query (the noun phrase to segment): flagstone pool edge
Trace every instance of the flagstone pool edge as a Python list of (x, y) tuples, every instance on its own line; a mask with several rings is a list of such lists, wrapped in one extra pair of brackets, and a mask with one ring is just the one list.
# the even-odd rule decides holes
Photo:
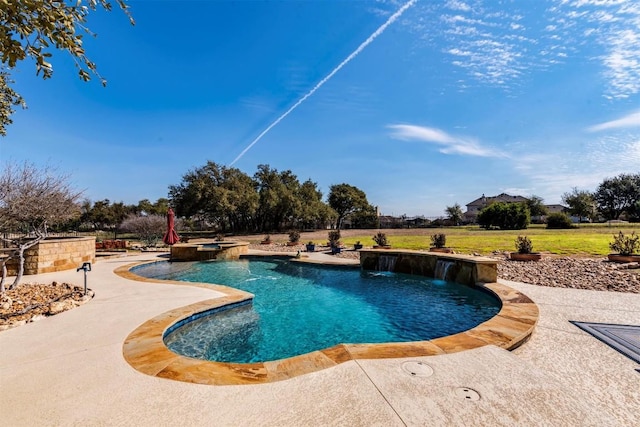
[(113, 272), (127, 279), (146, 282), (202, 287), (220, 292), (226, 296), (202, 301), (165, 312), (145, 322), (128, 335), (123, 344), (123, 357), (134, 369), (151, 376), (198, 384), (219, 385), (255, 384), (279, 381), (328, 368), (352, 360), (418, 357), (452, 353), (492, 345), (508, 350), (514, 349), (521, 345), (531, 336), (538, 320), (539, 312), (537, 305), (525, 295), (514, 289), (499, 283), (479, 283), (475, 285), (490, 292), (500, 299), (502, 307), (497, 315), (475, 327), (460, 333), (427, 341), (373, 344), (341, 344), (328, 348), (285, 359), (251, 364), (227, 363), (194, 359), (171, 352), (164, 343), (163, 338), (167, 330), (176, 323), (203, 312), (253, 299), (252, 294), (228, 286), (144, 278), (131, 272), (132, 268), (145, 263), (129, 264), (118, 268)]

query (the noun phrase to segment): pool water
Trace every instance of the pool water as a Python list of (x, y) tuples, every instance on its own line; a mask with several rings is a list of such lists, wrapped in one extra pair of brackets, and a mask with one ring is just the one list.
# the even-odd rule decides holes
[(374, 343), (419, 341), (432, 339), (468, 330), (496, 315), (500, 308), (500, 301), (491, 295), (468, 286), (418, 276), (302, 264), (280, 259), (263, 260), (217, 261), (189, 263), (173, 263), (161, 262), (136, 268), (134, 273), (147, 277), (221, 284), (250, 292), (255, 295), (253, 303), (208, 315), (179, 327), (165, 336), (165, 344), (174, 352), (191, 357), (224, 362), (247, 363), (281, 359), (331, 347), (341, 343)]

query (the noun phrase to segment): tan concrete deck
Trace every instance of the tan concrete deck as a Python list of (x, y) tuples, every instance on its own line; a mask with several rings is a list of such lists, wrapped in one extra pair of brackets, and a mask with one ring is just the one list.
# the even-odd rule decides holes
[[(227, 425), (231, 426), (372, 425), (506, 425), (635, 426), (640, 413), (640, 366), (574, 326), (568, 320), (633, 324), (640, 324), (640, 295), (538, 287), (510, 282), (506, 284), (530, 296), (540, 308), (540, 320), (531, 340), (511, 353), (492, 345), (448, 355), (376, 360), (354, 360), (284, 381), (256, 385), (208, 386), (167, 380), (142, 374), (127, 364), (122, 355), (123, 340), (138, 326), (157, 315), (174, 308), (221, 296), (217, 291), (197, 287), (132, 281), (115, 275), (112, 270), (136, 260), (154, 259), (153, 253), (129, 258), (100, 260), (89, 274), (89, 285), (96, 293), (94, 300), (74, 310), (0, 333), (0, 424), (10, 426), (53, 425)], [(29, 276), (27, 281), (66, 281), (82, 285), (82, 274), (72, 271)], [(409, 360), (421, 361), (433, 369), (433, 375), (427, 377), (411, 376), (401, 368)], [(464, 398), (463, 387), (475, 390), (482, 396), (477, 401)]]

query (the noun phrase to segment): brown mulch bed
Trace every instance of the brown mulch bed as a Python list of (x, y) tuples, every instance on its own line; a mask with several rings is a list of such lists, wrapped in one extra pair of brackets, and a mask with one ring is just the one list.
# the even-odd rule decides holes
[(63, 312), (78, 306), (91, 299), (93, 293), (89, 291), (86, 297), (83, 289), (67, 283), (54, 282), (49, 284), (33, 284), (23, 283), (8, 291), (0, 299), (0, 330), (4, 330), (30, 322), (39, 320), (45, 317)]

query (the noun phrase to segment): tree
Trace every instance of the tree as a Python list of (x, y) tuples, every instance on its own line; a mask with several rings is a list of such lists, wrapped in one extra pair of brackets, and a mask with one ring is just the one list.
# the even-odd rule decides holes
[(11, 250), (8, 257), (2, 261), (2, 278), (0, 282), (0, 292), (4, 292), (4, 283), (6, 276), (6, 262), (12, 259), (18, 259), (18, 270), (14, 281), (10, 288), (14, 287), (21, 281), (24, 271), (24, 252), (48, 236), (48, 227), (52, 224), (65, 222), (79, 215), (80, 211), (78, 203), (81, 193), (73, 190), (68, 181), (68, 176), (58, 174), (56, 170), (50, 167), (38, 168), (34, 165), (29, 163), (25, 163), (20, 166), (8, 164), (0, 175), (0, 231), (19, 231), (19, 238), (3, 237), (2, 240), (8, 244)]
[(182, 181), (179, 185), (169, 186), (169, 194), (177, 215), (183, 217), (195, 218), (202, 225), (211, 225), (221, 230), (248, 231), (254, 228), (256, 213), (258, 206), (258, 194), (256, 190), (256, 183), (248, 176), (238, 169), (224, 167), (208, 160), (206, 165), (189, 172), (183, 176)]
[(463, 217), (463, 213), (461, 207), (458, 203), (457, 203), (452, 206), (447, 206), (445, 210), (445, 213), (450, 221), (455, 225), (459, 225), (459, 224)]
[(323, 193), (317, 188), (317, 184), (309, 179), (301, 185), (298, 195), (300, 202), (300, 211), (298, 221), (301, 229), (313, 229), (325, 227), (329, 223), (335, 220), (338, 215), (329, 206), (322, 201)]
[(154, 203), (153, 203), (147, 199), (140, 200), (135, 208), (135, 213), (148, 215), (152, 214), (159, 215), (166, 215), (168, 211), (169, 205), (169, 200), (165, 198), (160, 198)]
[(593, 220), (597, 217), (596, 203), (592, 193), (584, 190), (578, 190), (575, 186), (571, 192), (565, 193), (562, 196), (562, 202), (569, 206), (569, 210), (570, 214), (578, 217), (579, 219), (586, 218)]
[(478, 215), (477, 220), (479, 225), (487, 229), (497, 227), (504, 230), (513, 230), (526, 228), (530, 222), (530, 214), (527, 206), (523, 203), (513, 203), (500, 202), (493, 203), (481, 210)]
[(635, 216), (636, 205), (640, 199), (640, 174), (622, 174), (616, 177), (606, 179), (599, 185), (594, 194), (594, 198), (597, 204), (599, 211), (606, 220), (618, 219), (622, 214), (626, 214), (631, 217)]
[(367, 200), (366, 195), (363, 191), (354, 186), (344, 183), (331, 186), (328, 198), (328, 204), (337, 214), (337, 228), (341, 229), (344, 219), (348, 216), (359, 211), (365, 211), (369, 209), (370, 205)]
[[(109, 0), (81, 0), (65, 1), (41, 0), (37, 1), (21, 0), (5, 1), (0, 8), (0, 52), (2, 60), (0, 64), (0, 135), (6, 135), (6, 126), (10, 124), (14, 106), (24, 105), (23, 99), (10, 87), (13, 83), (9, 73), (19, 62), (29, 58), (35, 62), (36, 74), (48, 80), (53, 74), (53, 67), (48, 61), (52, 55), (51, 46), (67, 52), (73, 60), (82, 80), (89, 81), (92, 75), (97, 76), (105, 86), (106, 80), (98, 73), (96, 65), (86, 56), (82, 39), (84, 34), (95, 36), (86, 26), (87, 18), (91, 11), (95, 11), (100, 7), (110, 12), (112, 5)], [(114, 0), (128, 16), (133, 26), (134, 22), (128, 11), (128, 7), (124, 0)]]
[(531, 195), (525, 203), (529, 210), (531, 216), (539, 217), (544, 216), (548, 214), (548, 210), (544, 204), (541, 197), (535, 195)]
[(141, 241), (147, 246), (156, 246), (166, 230), (166, 220), (164, 216), (158, 215), (140, 215), (130, 214), (122, 223), (120, 227), (122, 230), (136, 234)]
[(379, 218), (374, 207), (370, 205), (355, 212), (351, 216), (351, 224), (352, 228), (363, 229), (375, 229), (379, 228)]
[(259, 196), (259, 205), (257, 217), (261, 230), (273, 230), (291, 227), (295, 226), (294, 221), (301, 209), (301, 205), (298, 195), (300, 188), (300, 184), (297, 178), (290, 170), (279, 172), (275, 169), (271, 169), (269, 165), (260, 164), (254, 176)]

